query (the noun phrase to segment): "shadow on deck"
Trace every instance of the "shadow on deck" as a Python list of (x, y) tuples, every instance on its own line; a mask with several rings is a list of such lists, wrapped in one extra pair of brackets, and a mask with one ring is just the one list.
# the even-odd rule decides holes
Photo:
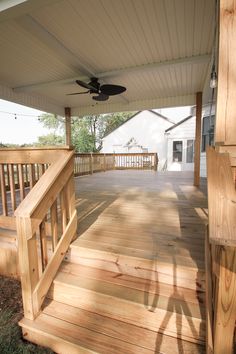
[[(93, 296), (96, 303), (96, 294), (101, 293), (120, 300), (114, 303), (117, 307), (123, 303), (127, 313), (115, 311), (114, 317), (122, 325), (132, 325), (133, 339), (135, 344), (135, 333), (141, 335), (136, 344), (155, 353), (204, 353), (203, 347), (193, 343), (203, 344), (205, 339), (204, 272), (204, 239), (207, 214), (206, 181), (202, 179), (202, 187), (198, 189), (192, 186), (193, 177), (192, 173), (182, 172), (113, 171), (75, 179), (78, 216), (78, 238), (72, 245), (72, 262), (73, 260), (73, 249), (80, 248), (79, 263), (83, 266), (94, 270), (94, 274), (87, 269), (85, 273), (91, 281), (86, 286), (94, 291)], [(104, 307), (102, 315), (112, 317), (111, 310)], [(128, 337), (123, 341), (131, 341)]]

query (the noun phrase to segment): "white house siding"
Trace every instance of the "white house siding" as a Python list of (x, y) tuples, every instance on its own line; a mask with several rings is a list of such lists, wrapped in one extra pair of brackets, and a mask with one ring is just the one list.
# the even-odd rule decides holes
[[(109, 153), (113, 152), (115, 153), (138, 152), (157, 152), (159, 160), (158, 169), (161, 170), (166, 162), (167, 150), (165, 132), (166, 129), (173, 125), (166, 120), (149, 111), (142, 111), (112, 132), (103, 139), (103, 144), (102, 153)], [(135, 142), (128, 147), (127, 144), (132, 138)]]
[[(167, 170), (172, 171), (182, 171), (184, 170), (193, 171), (194, 167), (194, 163), (187, 163), (186, 161), (187, 149), (187, 140), (194, 140), (195, 138), (195, 121), (196, 121), (195, 117), (191, 117), (191, 118), (187, 120), (181, 124), (167, 132), (166, 134), (168, 150), (167, 161)], [(173, 162), (173, 142), (175, 141), (182, 141), (183, 143), (183, 150), (182, 163), (178, 162)]]

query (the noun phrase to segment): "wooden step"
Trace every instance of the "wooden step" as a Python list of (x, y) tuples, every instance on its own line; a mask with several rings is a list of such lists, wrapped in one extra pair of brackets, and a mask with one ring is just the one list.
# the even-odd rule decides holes
[(171, 257), (165, 262), (159, 260), (159, 257), (149, 257), (149, 259), (135, 256), (132, 252), (132, 250), (127, 249), (127, 254), (119, 253), (120, 249), (108, 246), (107, 248), (101, 247), (94, 248), (89, 242), (83, 242), (84, 248), (79, 240), (79, 243), (78, 240), (71, 244), (70, 249), (65, 259), (70, 262), (105, 270), (128, 275), (149, 280), (153, 280), (172, 285), (179, 286), (184, 288), (193, 289), (197, 291), (201, 291), (205, 289), (205, 277), (204, 270), (200, 270), (196, 267), (177, 266), (174, 259)]
[(197, 293), (193, 290), (174, 286), (155, 281), (150, 281), (120, 273), (120, 274), (103, 270), (71, 263), (64, 262), (60, 268), (61, 274), (61, 279), (68, 276), (68, 280), (72, 275), (72, 283), (75, 283), (75, 277), (79, 278), (80, 287), (86, 288), (92, 290), (96, 289), (97, 292), (118, 297), (122, 299), (143, 304), (148, 308), (151, 309), (155, 307), (171, 311), (172, 309), (169, 302), (169, 299), (175, 299), (176, 303), (176, 312), (181, 314), (187, 303), (189, 311), (193, 317), (200, 318), (204, 316), (204, 300), (205, 292), (199, 292)]
[(111, 234), (104, 232), (100, 234), (87, 232), (79, 238), (79, 242), (86, 241), (95, 242), (95, 247), (97, 242), (105, 247), (109, 245), (119, 247), (132, 248), (146, 252), (143, 253), (149, 255), (155, 253), (163, 258), (166, 256), (172, 256), (178, 259), (182, 258), (182, 264), (185, 260), (185, 264), (192, 260), (193, 264), (200, 263), (203, 268), (204, 261), (204, 247), (200, 247), (199, 245), (183, 244), (179, 244), (176, 240), (172, 241), (164, 240), (158, 237), (150, 236), (145, 239), (139, 240), (135, 236), (135, 238), (124, 237), (120, 237), (120, 234)]
[(98, 250), (116, 253), (117, 254), (129, 256), (146, 259), (158, 259), (158, 261), (170, 263), (170, 260), (178, 266), (182, 266), (187, 267), (204, 269), (204, 262), (202, 258), (200, 259), (196, 258), (192, 259), (189, 255), (185, 256), (181, 255), (170, 247), (168, 248), (168, 252), (158, 247), (158, 244), (153, 245), (149, 250), (140, 248), (128, 247), (125, 242), (124, 242), (119, 245), (117, 245), (113, 239), (108, 243), (100, 242), (99, 238), (95, 241), (91, 241), (84, 238), (78, 238), (74, 243), (76, 246), (85, 248)]
[(93, 353), (114, 354), (147, 354), (156, 353), (175, 354), (180, 353), (179, 349), (181, 348), (182, 352), (188, 354), (199, 354), (204, 353), (204, 347), (184, 341), (179, 342), (177, 339), (167, 336), (160, 335), (154, 331), (138, 327), (135, 325), (122, 322), (117, 319), (107, 317), (103, 315), (94, 313), (54, 301), (50, 301), (46, 303), (42, 313), (33, 321), (25, 319), (21, 320), (20, 324), (23, 330), (24, 338), (38, 344), (49, 347), (57, 353), (66, 354), (89, 354)]
[[(59, 272), (56, 277), (50, 290), (48, 296), (56, 301), (102, 315), (127, 323), (136, 325), (140, 327), (196, 343), (204, 343), (204, 324), (201, 318), (201, 311), (199, 305), (187, 303), (183, 297), (173, 296), (172, 295), (168, 298), (163, 296), (158, 297), (154, 294), (150, 294), (150, 299), (146, 298), (145, 292), (135, 289), (108, 282), (63, 272)], [(179, 293), (177, 288), (173, 292)], [(158, 299), (160, 302), (160, 308), (158, 307)]]

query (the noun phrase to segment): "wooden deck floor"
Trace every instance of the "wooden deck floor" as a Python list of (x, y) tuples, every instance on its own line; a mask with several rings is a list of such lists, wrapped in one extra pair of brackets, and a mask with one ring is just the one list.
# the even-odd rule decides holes
[[(115, 320), (120, 321), (121, 326), (134, 325), (136, 329), (150, 330), (153, 334), (149, 339), (152, 352), (177, 353), (197, 353), (204, 352), (203, 347), (191, 343), (203, 343), (205, 338), (204, 277), (204, 239), (207, 210), (206, 185), (199, 189), (192, 186), (193, 177), (191, 173), (171, 172), (158, 173), (147, 171), (112, 171), (104, 173), (100, 173), (75, 179), (79, 222), (78, 227), (78, 238), (71, 246), (71, 260), (73, 261), (73, 249), (80, 249), (80, 253), (74, 256), (79, 258), (81, 274), (87, 277), (85, 286), (92, 290), (109, 296), (108, 300), (117, 307), (121, 306), (114, 298), (122, 300), (121, 304), (126, 304), (126, 312), (136, 311), (135, 315), (126, 316), (116, 311)], [(104, 305), (103, 316), (113, 317)], [(137, 307), (129, 307), (132, 302)], [(97, 311), (88, 307), (88, 311)], [(171, 337), (177, 337), (174, 342)], [(141, 338), (137, 341), (147, 340)], [(71, 269), (63, 270), (72, 272)], [(148, 334), (143, 332), (144, 337)]]

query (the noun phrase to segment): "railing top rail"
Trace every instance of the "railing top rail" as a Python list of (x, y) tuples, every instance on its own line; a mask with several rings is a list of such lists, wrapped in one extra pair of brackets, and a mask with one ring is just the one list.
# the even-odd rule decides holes
[(54, 162), (60, 158), (60, 156), (65, 156), (68, 152), (69, 151), (74, 151), (70, 149), (64, 148), (57, 149), (53, 148), (38, 149), (30, 149), (26, 148), (28, 149), (0, 149), (0, 163), (18, 164), (37, 163), (47, 163), (49, 164)]
[(32, 147), (28, 147), (10, 148), (6, 147), (6, 148), (1, 147), (0, 149), (0, 153), (2, 151), (23, 151), (30, 150), (28, 151), (39, 150), (71, 150), (71, 147), (67, 145), (62, 145), (64, 146), (50, 146)]
[(157, 153), (153, 152), (155, 153), (76, 153), (75, 151), (75, 155), (78, 156), (78, 155), (83, 156), (91, 156), (91, 154), (94, 156), (125, 156), (153, 156), (157, 154)]

